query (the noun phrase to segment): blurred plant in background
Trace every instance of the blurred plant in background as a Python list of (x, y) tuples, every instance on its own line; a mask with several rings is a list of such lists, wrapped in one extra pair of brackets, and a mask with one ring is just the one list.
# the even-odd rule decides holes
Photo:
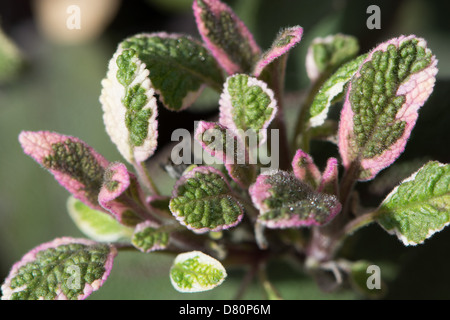
[[(0, 180), (1, 270), (5, 278), (10, 266), (37, 243), (42, 243), (58, 236), (82, 236), (67, 217), (64, 201), (66, 194), (24, 157), (17, 142), (17, 134), (25, 128), (31, 130), (47, 129), (80, 137), (109, 159), (120, 159), (120, 155), (111, 145), (102, 125), (98, 96), (101, 81), (106, 71), (105, 61), (110, 59), (117, 43), (129, 36), (144, 31), (153, 32), (162, 30), (190, 34), (198, 38), (190, 9), (192, 1), (152, 1), (121, 4), (109, 28), (106, 23), (114, 14), (115, 1), (107, 4), (113, 9), (105, 17), (103, 26), (90, 28), (83, 24), (80, 30), (92, 32), (92, 37), (74, 37), (75, 42), (68, 46), (66, 35), (62, 37), (64, 45), (43, 26), (36, 28), (34, 21), (52, 21), (42, 17), (42, 9), (34, 9), (33, 20), (14, 21), (7, 13), (15, 11), (2, 3), (6, 24), (5, 29), (29, 62), (29, 68), (14, 82), (4, 84), (0, 87), (2, 144)], [(382, 17), (381, 30), (367, 30), (366, 25), (366, 9), (369, 4), (362, 1), (318, 1), (312, 6), (307, 2), (251, 0), (229, 2), (254, 35), (261, 47), (269, 47), (280, 26), (301, 24), (305, 30), (301, 45), (291, 52), (286, 73), (286, 88), (288, 95), (285, 102), (286, 119), (293, 119), (309, 85), (305, 65), (307, 49), (315, 37), (339, 33), (351, 34), (358, 38), (362, 52), (366, 52), (380, 42), (400, 34), (415, 34), (426, 39), (433, 52), (439, 59), (439, 72), (434, 93), (423, 110), (406, 149), (395, 165), (381, 173), (378, 180), (358, 185), (361, 203), (367, 206), (376, 206), (392, 188), (430, 159), (446, 163), (450, 161), (447, 145), (449, 134), (442, 119), (450, 119), (448, 96), (450, 70), (448, 56), (450, 49), (448, 42), (449, 30), (442, 13), (449, 11), (442, 2), (411, 1), (381, 2)], [(440, 253), (448, 247), (448, 232), (443, 232), (429, 240), (426, 246), (412, 249), (404, 248), (395, 240), (385, 235), (376, 228), (369, 227), (363, 232), (358, 232), (348, 240), (342, 250), (342, 255), (352, 260), (367, 259), (380, 266), (389, 288), (386, 298), (448, 298), (447, 287), (450, 281), (445, 271), (450, 261), (441, 259)], [(93, 298), (174, 298), (185, 299), (186, 295), (174, 294), (167, 279), (167, 271), (173, 259), (162, 254), (136, 256), (128, 253), (121, 253), (116, 260), (111, 278)], [(180, 116), (160, 109), (159, 126), (167, 128), (165, 133), (160, 129), (159, 146), (154, 158), (156, 166), (149, 170), (163, 192), (170, 193), (173, 185), (159, 169), (167, 157), (162, 147), (170, 142), (170, 133), (175, 129), (183, 126), (192, 131), (192, 122), (213, 115), (217, 105), (218, 93), (205, 91), (191, 111)], [(288, 264), (273, 261), (268, 267), (270, 278), (284, 298), (356, 298), (359, 294), (347, 291), (324, 295), (307, 276)], [(208, 298), (231, 298), (238, 289), (244, 270), (238, 268), (228, 270), (229, 278), (220, 287), (208, 294)], [(316, 141), (310, 145), (310, 151), (319, 167), (324, 167), (327, 158), (320, 155), (334, 156), (322, 151), (328, 148), (328, 142)], [(244, 298), (261, 297), (260, 288), (256, 283), (245, 292)], [(188, 298), (204, 298), (205, 294), (199, 293)], [(62, 29), (68, 33), (64, 18)], [(296, 123), (288, 123), (288, 128), (292, 128)], [(69, 16), (64, 7), (63, 17)], [(337, 116), (332, 109), (330, 117)], [(380, 246), (391, 250), (379, 250)], [(74, 35), (78, 30), (69, 30)]]

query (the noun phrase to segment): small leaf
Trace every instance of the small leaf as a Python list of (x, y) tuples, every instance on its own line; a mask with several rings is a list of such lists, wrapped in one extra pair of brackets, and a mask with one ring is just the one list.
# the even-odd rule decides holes
[(226, 270), (219, 261), (199, 251), (193, 251), (185, 253), (178, 254), (170, 271), (170, 276), (171, 282), (175, 289), (180, 292), (184, 292), (188, 293), (199, 292), (210, 290), (220, 285), (225, 279), (227, 275)]
[(134, 175), (128, 171), (125, 165), (121, 163), (112, 163), (105, 172), (103, 183), (98, 198), (98, 200), (102, 207), (110, 213), (116, 219), (121, 223), (127, 226), (134, 226), (145, 218), (138, 212), (134, 209), (142, 203), (143, 203), (144, 195)]
[(155, 92), (152, 86), (146, 64), (140, 60), (136, 51), (120, 47), (110, 61), (107, 76), (102, 82), (102, 90), (100, 98), (103, 110), (103, 118), (106, 130), (112, 141), (117, 147), (122, 156), (130, 163), (140, 162), (144, 161), (153, 154), (157, 146), (157, 102), (154, 96)]
[(216, 169), (209, 167), (197, 167), (183, 175), (178, 181), (174, 187), (173, 194), (170, 204), (170, 209), (178, 221), (189, 229), (197, 233), (204, 233), (210, 231), (218, 231), (230, 228), (238, 224), (241, 220), (243, 216), (243, 209), (241, 205), (233, 195), (229, 185), (222, 173)]
[(273, 91), (267, 87), (267, 84), (262, 81), (244, 74), (239, 74), (228, 77), (222, 94), (219, 102), (220, 106), (220, 124), (233, 131), (244, 140), (243, 134), (250, 135), (253, 133), (259, 134), (259, 146), (266, 140), (266, 130), (276, 114), (277, 110), (277, 103), (274, 97)]
[(321, 174), (310, 155), (299, 149), (296, 153), (292, 162), (293, 171), (297, 179), (307, 183), (312, 187), (316, 189), (320, 182)]
[(132, 239), (132, 243), (136, 248), (145, 253), (158, 250), (162, 250), (166, 248), (168, 244), (169, 240), (169, 233), (160, 228), (151, 221), (146, 221), (137, 225), (134, 232)]
[(229, 130), (217, 123), (201, 121), (198, 126), (195, 135), (196, 140), (201, 144), (202, 148), (218, 160), (222, 164), (224, 164), (231, 178), (243, 188), (247, 188), (256, 180), (256, 166), (250, 164), (249, 153), (243, 142)]
[(109, 276), (117, 250), (112, 246), (84, 239), (69, 238), (65, 237), (56, 239), (50, 242), (42, 244), (27, 253), (19, 262), (15, 263), (1, 288), (3, 292), (2, 300), (64, 300), (68, 299), (75, 300), (82, 300), (101, 287)]
[(72, 196), (68, 198), (67, 205), (68, 211), (70, 216), (78, 228), (87, 236), (93, 240), (100, 242), (119, 242), (124, 241), (129, 242), (133, 233), (133, 229), (125, 226), (121, 224), (107, 213), (92, 209)]
[(252, 35), (244, 24), (235, 14), (230, 7), (218, 0), (194, 0), (193, 5), (193, 9), (198, 29), (203, 40), (215, 58), (228, 74), (243, 73), (250, 73), (261, 52)]
[(412, 35), (407, 37), (402, 36), (383, 43), (376, 47), (363, 62), (351, 81), (341, 115), (339, 131), (339, 149), (344, 166), (347, 170), (352, 163), (356, 163), (360, 168), (359, 180), (363, 181), (373, 179), (378, 172), (393, 163), (403, 151), (418, 117), (418, 109), (423, 105), (430, 95), (434, 88), (437, 61), (430, 51), (426, 46), (426, 41)]
[(409, 178), (405, 180), (388, 195), (375, 213), (375, 220), (385, 229), (389, 232), (395, 234), (406, 245), (415, 245), (423, 242), (437, 232), (441, 230), (450, 223), (450, 164), (445, 165), (434, 161), (426, 164)]
[(326, 80), (315, 97), (310, 109), (310, 123), (311, 127), (316, 127), (322, 125), (325, 121), (327, 117), (330, 106), (334, 103), (335, 98), (344, 92), (347, 84), (356, 72), (363, 61), (368, 55), (362, 55), (357, 58), (347, 63), (341, 67), (330, 77)]
[(309, 47), (306, 58), (306, 68), (308, 76), (312, 82), (316, 81), (320, 76), (322, 74), (326, 72), (332, 72), (342, 65), (355, 57), (359, 50), (359, 46), (358, 41), (355, 37), (341, 34), (337, 34), (335, 35), (331, 35), (324, 38), (315, 38)]
[(58, 182), (78, 199), (92, 208), (98, 210), (104, 210), (98, 203), (98, 195), (102, 184), (104, 171), (108, 165), (108, 161), (102, 156), (84, 142), (77, 138), (46, 131), (33, 132), (23, 131), (18, 137), (24, 152), (52, 173)]
[(253, 71), (253, 75), (256, 77), (259, 77), (267, 65), (268, 65), (275, 60), (288, 53), (295, 45), (301, 41), (302, 36), (303, 32), (303, 28), (299, 26), (295, 26), (281, 30), (277, 36), (270, 49), (265, 52), (260, 59), (256, 64)]
[(319, 225), (323, 225), (329, 222), (341, 209), (341, 205), (335, 196), (316, 192), (306, 183), (299, 180), (291, 173), (283, 171), (275, 171), (263, 174), (258, 177), (256, 182), (250, 187), (249, 192), (255, 206), (260, 212), (258, 219), (259, 222), (269, 228), (290, 228), (304, 226)]
[(338, 160), (335, 158), (329, 158), (327, 162), (325, 170), (322, 174), (319, 186), (317, 190), (319, 192), (331, 194), (338, 195)]

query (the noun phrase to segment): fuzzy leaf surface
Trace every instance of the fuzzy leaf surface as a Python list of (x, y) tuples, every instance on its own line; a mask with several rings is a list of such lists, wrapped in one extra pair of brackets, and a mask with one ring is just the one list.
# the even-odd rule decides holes
[(426, 164), (409, 178), (405, 180), (389, 194), (380, 206), (375, 214), (376, 221), (385, 229), (389, 232), (394, 234), (406, 245), (414, 245), (422, 243), (435, 233), (441, 230), (450, 223), (450, 165), (445, 165), (434, 161)]
[(32, 132), (28, 131), (22, 131), (19, 136), (19, 141), (25, 153), (31, 157), (51, 173), (59, 183), (78, 199), (92, 208), (98, 210), (103, 210), (98, 201), (98, 195), (102, 184), (104, 171), (109, 164), (107, 160), (84, 142), (75, 137), (68, 136), (57, 133), (45, 131)]
[(141, 162), (145, 160), (153, 154), (157, 146), (157, 116), (158, 112), (155, 91), (149, 78), (149, 71), (146, 64), (140, 59), (137, 51), (132, 49), (125, 49), (120, 46), (109, 62), (109, 67), (106, 78), (102, 80), (102, 89), (100, 99), (103, 110), (103, 118), (106, 130), (112, 141), (117, 147), (122, 156), (130, 163)]
[(333, 101), (345, 91), (346, 86), (357, 71), (360, 65), (367, 56), (368, 55), (362, 55), (357, 58), (343, 65), (330, 77), (326, 80), (315, 97), (310, 109), (310, 123), (311, 127), (316, 127), (322, 125), (326, 120), (330, 107), (335, 102)]
[(392, 39), (379, 45), (369, 53), (350, 83), (341, 115), (339, 130), (339, 149), (344, 166), (348, 169), (353, 162), (359, 166), (359, 180), (363, 181), (373, 179), (378, 172), (393, 163), (403, 151), (418, 117), (418, 111), (428, 98), (433, 90), (437, 68), (437, 61), (423, 39), (411, 35)]
[(103, 208), (108, 211), (111, 215), (121, 223), (127, 226), (134, 226), (144, 219), (135, 208), (145, 202), (143, 192), (140, 187), (134, 174), (130, 173), (124, 164), (116, 162), (111, 164), (105, 171), (104, 178), (98, 199)]
[(2, 300), (37, 300), (41, 299), (50, 300), (82, 300), (101, 287), (108, 277), (112, 267), (114, 258), (117, 253), (116, 249), (112, 246), (84, 239), (68, 238), (59, 238), (50, 242), (42, 244), (30, 251), (18, 262), (14, 264), (2, 287)]
[(215, 58), (226, 72), (231, 75), (237, 73), (250, 73), (261, 52), (252, 35), (244, 24), (235, 14), (229, 6), (218, 0), (195, 0), (193, 3), (193, 10), (199, 32), (203, 40)]
[(267, 134), (266, 130), (276, 114), (277, 110), (277, 104), (272, 90), (268, 88), (266, 83), (262, 81), (244, 74), (239, 74), (228, 77), (226, 82), (219, 102), (220, 106), (220, 114), (219, 123), (225, 127), (235, 132), (239, 136), (256, 134), (258, 139), (258, 145), (264, 143)]
[(201, 43), (187, 35), (160, 33), (153, 33), (149, 34), (139, 34), (123, 41), (120, 45), (121, 48), (135, 51), (139, 59), (145, 64), (146, 68), (150, 71), (149, 76), (151, 85), (160, 96), (161, 102), (170, 110), (179, 111), (188, 107), (194, 102), (200, 93), (203, 85), (207, 85), (217, 89), (221, 88), (224, 80), (221, 70), (214, 59), (205, 47)]
[(174, 188), (172, 198), (170, 202), (170, 210), (179, 222), (196, 233), (204, 233), (210, 231), (218, 231), (232, 227), (238, 224), (241, 220), (243, 216), (243, 209), (241, 205), (233, 194), (227, 181), (221, 172), (211, 167), (197, 167), (183, 175), (177, 182)]
[(276, 59), (277, 59), (287, 54), (294, 46), (300, 42), (303, 34), (303, 28), (299, 26), (295, 26), (281, 30), (272, 44), (272, 45), (261, 57), (254, 67), (253, 74), (255, 77), (259, 77), (265, 68)]
[(202, 148), (214, 157), (219, 160), (219, 163), (224, 164), (231, 178), (243, 188), (247, 188), (256, 180), (256, 167), (250, 164), (250, 161), (248, 151), (243, 142), (229, 130), (217, 123), (201, 121), (198, 126), (195, 135), (196, 140), (201, 144)]
[(340, 34), (332, 35), (323, 38), (315, 38), (308, 49), (306, 60), (306, 68), (308, 76), (311, 81), (316, 81), (323, 72), (332, 72), (343, 64), (354, 58), (357, 54), (359, 50), (359, 45), (357, 39), (352, 36)]
[(294, 174), (284, 171), (277, 171), (260, 175), (255, 183), (249, 189), (250, 195), (255, 206), (260, 212), (258, 219), (259, 222), (269, 228), (289, 228), (316, 225), (323, 225), (330, 221), (341, 209), (341, 205), (335, 196), (314, 191), (310, 185), (296, 178)]
[(132, 239), (132, 244), (138, 249), (143, 252), (147, 253), (153, 251), (166, 249), (169, 241), (169, 233), (156, 226), (153, 222), (149, 221), (145, 221), (137, 225), (134, 232)]

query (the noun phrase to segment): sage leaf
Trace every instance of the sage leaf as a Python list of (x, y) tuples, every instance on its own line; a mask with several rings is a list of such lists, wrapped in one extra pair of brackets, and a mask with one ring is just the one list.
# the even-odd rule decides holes
[(389, 232), (394, 234), (406, 245), (414, 245), (422, 243), (435, 233), (441, 230), (450, 223), (450, 165), (446, 164), (445, 165), (435, 161), (430, 161), (410, 177), (406, 179), (389, 194), (376, 211), (374, 216), (376, 221), (385, 229)]
[(219, 261), (199, 251), (192, 251), (190, 252), (182, 253), (177, 256), (170, 270), (170, 280), (175, 289), (180, 292), (200, 292), (210, 290), (220, 285), (225, 279), (227, 275), (226, 270)]
[(9, 274), (1, 288), (3, 293), (2, 300), (81, 300), (86, 298), (101, 287), (109, 276), (117, 250), (111, 245), (97, 243), (91, 240), (63, 237), (40, 245), (29, 252), (18, 262), (14, 264)]

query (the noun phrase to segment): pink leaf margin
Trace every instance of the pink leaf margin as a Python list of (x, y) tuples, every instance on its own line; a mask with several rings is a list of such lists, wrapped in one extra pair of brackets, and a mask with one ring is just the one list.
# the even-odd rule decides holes
[[(39, 131), (35, 132), (31, 131), (22, 131), (19, 135), (19, 141), (24, 152), (31, 157), (42, 166), (45, 158), (53, 154), (52, 144), (63, 143), (69, 140), (78, 143), (82, 143), (90, 152), (101, 167), (105, 168), (109, 165), (108, 161), (91, 147), (81, 140), (75, 137), (63, 135), (58, 133), (46, 131)], [(48, 169), (49, 172), (53, 174), (58, 183), (70, 192), (73, 196), (92, 208), (97, 210), (104, 211), (102, 207), (97, 203), (92, 203), (87, 197), (84, 192), (80, 191), (84, 188), (84, 185), (69, 175), (53, 169)]]
[[(45, 250), (58, 247), (63, 245), (74, 244), (80, 244), (88, 246), (98, 245), (98, 243), (94, 241), (81, 238), (62, 237), (54, 239), (53, 241), (42, 244), (36, 247), (23, 256), (21, 260), (15, 263), (12, 267), (10, 272), (1, 288), (3, 293), (2, 300), (9, 300), (15, 291), (14, 289), (11, 289), (11, 281), (17, 274), (19, 269), (29, 263), (34, 261), (38, 253)], [(108, 278), (112, 268), (114, 260), (117, 254), (117, 249), (113, 246), (109, 244), (110, 252), (104, 266), (105, 271), (101, 278), (90, 284), (86, 284), (82, 294), (78, 296), (78, 300), (83, 300), (85, 299), (100, 288)], [(61, 291), (57, 296), (55, 300), (67, 300), (67, 297)]]
[(317, 189), (318, 192), (321, 192), (338, 195), (338, 160), (332, 157), (327, 160), (326, 168), (324, 170), (321, 176), (319, 186)]
[(248, 76), (247, 87), (259, 86), (272, 102), (266, 107), (272, 109), (270, 116), (259, 129), (257, 133), (260, 135), (260, 140), (259, 145), (261, 145), (267, 140), (267, 129), (275, 117), (278, 111), (278, 104), (274, 93), (265, 82), (253, 77), (243, 74), (236, 74), (228, 77), (224, 85), (224, 87), (219, 100), (219, 123), (223, 126), (232, 131), (238, 136), (246, 133), (242, 128), (238, 128), (233, 119), (233, 109), (232, 98), (229, 89), (229, 82), (231, 78), (242, 76)]
[(292, 166), (294, 174), (299, 180), (310, 183), (315, 189), (319, 183), (321, 179), (321, 174), (319, 170), (315, 164), (311, 156), (300, 149), (298, 149), (294, 157), (292, 162)]
[[(188, 179), (195, 178), (195, 173), (199, 172), (206, 175), (212, 173), (217, 175), (221, 177), (228, 187), (231, 193), (231, 187), (229, 183), (225, 177), (222, 172), (215, 168), (210, 166), (201, 166), (193, 169), (185, 174), (175, 183), (172, 194), (172, 198), (178, 197), (178, 190)], [(208, 228), (199, 228), (201, 229), (194, 228), (187, 223), (184, 216), (181, 216), (175, 213), (171, 209), (172, 213), (177, 220), (183, 225), (195, 233), (200, 234), (208, 232), (213, 232), (225, 230), (233, 227), (237, 225), (241, 222), (243, 218), (244, 212), (243, 208), (240, 202), (236, 201), (240, 207), (241, 213), (238, 217), (233, 223), (221, 225), (216, 228), (212, 229)]]
[[(239, 65), (231, 60), (226, 51), (222, 48), (214, 44), (209, 38), (209, 31), (205, 25), (201, 17), (202, 9), (197, 2), (199, 0), (193, 0), (193, 10), (198, 30), (203, 40), (210, 51), (217, 61), (228, 74), (235, 74), (243, 71)], [(222, 2), (217, 0), (202, 0), (209, 8), (215, 17), (219, 16), (223, 12), (228, 12), (236, 24), (241, 35), (247, 40), (254, 55), (259, 56), (261, 51), (253, 36), (241, 19), (240, 20), (229, 6)]]
[[(415, 125), (418, 117), (418, 111), (432, 93), (438, 71), (437, 66), (437, 60), (433, 54), (429, 66), (424, 69), (409, 76), (406, 81), (399, 86), (397, 95), (405, 95), (406, 100), (404, 104), (397, 113), (396, 120), (405, 121), (406, 124), (403, 135), (392, 145), (380, 155), (370, 159), (360, 159), (361, 168), (370, 174), (366, 177), (360, 179), (360, 181), (365, 181), (373, 179), (381, 170), (391, 165), (404, 151), (406, 144)], [(350, 82), (341, 114), (338, 135), (338, 142), (339, 150), (343, 163), (344, 167), (348, 169), (351, 163), (356, 160), (357, 156), (351, 151), (354, 143), (353, 138), (353, 118), (354, 114), (351, 108), (350, 95), (352, 83)], [(377, 51), (386, 51), (389, 45), (394, 44), (397, 48), (405, 41), (413, 39), (417, 39), (420, 45), (428, 51), (427, 44), (425, 40), (414, 35), (408, 35), (392, 39), (379, 45), (371, 51), (354, 76), (355, 79), (360, 75), (360, 71), (363, 65), (372, 59), (373, 54)]]
[[(268, 220), (264, 220), (258, 219), (258, 222), (268, 228), (273, 229), (280, 229), (302, 227), (317, 226), (321, 226), (332, 220), (341, 210), (341, 204), (337, 203), (335, 207), (331, 208), (331, 211), (325, 222), (319, 223), (313, 216), (306, 219), (302, 219), (296, 214), (291, 215), (288, 219)], [(271, 191), (272, 186), (265, 180), (270, 176), (281, 171), (275, 170), (264, 173), (258, 176), (257, 180), (249, 189), (250, 196), (254, 205), (259, 211), (261, 215), (266, 213), (271, 209), (263, 202), (267, 199), (272, 196)]]
[(262, 57), (256, 64), (254, 68), (253, 74), (255, 77), (259, 77), (266, 66), (268, 65), (276, 59), (287, 53), (296, 45), (301, 41), (303, 33), (303, 28), (299, 26), (294, 26), (296, 27), (291, 27), (284, 30), (280, 33), (279, 37), (291, 36), (292, 37), (288, 43), (282, 46), (273, 45), (268, 51), (264, 53)]
[[(112, 215), (116, 219), (121, 223), (127, 225), (123, 219), (123, 215), (126, 211), (130, 209), (128, 205), (122, 201), (119, 201), (119, 199), (130, 186), (133, 180), (137, 181), (135, 176), (129, 172), (125, 164), (117, 162), (113, 163), (108, 167), (106, 172), (112, 174), (111, 181), (117, 182), (117, 187), (113, 190), (108, 190), (107, 186), (104, 184), (101, 189), (98, 197), (100, 205)], [(143, 194), (141, 194), (141, 199), (143, 198)], [(140, 187), (139, 192), (141, 193)]]
[[(233, 174), (233, 167), (242, 164), (249, 164), (249, 154), (242, 141), (230, 130), (223, 126), (218, 123), (202, 121), (200, 121), (196, 130), (195, 135), (196, 140), (200, 143), (201, 147), (211, 155), (223, 163), (229, 175), (233, 180), (235, 182), (243, 188), (249, 187), (243, 183), (240, 179)], [(211, 148), (203, 142), (201, 138), (204, 133), (209, 130), (220, 130), (224, 134), (226, 139), (233, 139), (234, 144), (237, 148), (239, 150), (238, 159), (237, 159), (232, 155), (227, 154), (226, 150), (215, 150)], [(238, 163), (237, 161), (242, 162), (244, 163)], [(245, 150), (241, 151), (244, 147)]]
[[(147, 228), (151, 228), (156, 229), (160, 227), (152, 221), (148, 220), (145, 221), (140, 223), (136, 226), (133, 236), (137, 233), (141, 232)], [(142, 248), (135, 246), (138, 250), (144, 253), (147, 253), (155, 251), (163, 250), (167, 248), (167, 244), (166, 246), (162, 245), (155, 245), (150, 248), (146, 250), (143, 250)]]

